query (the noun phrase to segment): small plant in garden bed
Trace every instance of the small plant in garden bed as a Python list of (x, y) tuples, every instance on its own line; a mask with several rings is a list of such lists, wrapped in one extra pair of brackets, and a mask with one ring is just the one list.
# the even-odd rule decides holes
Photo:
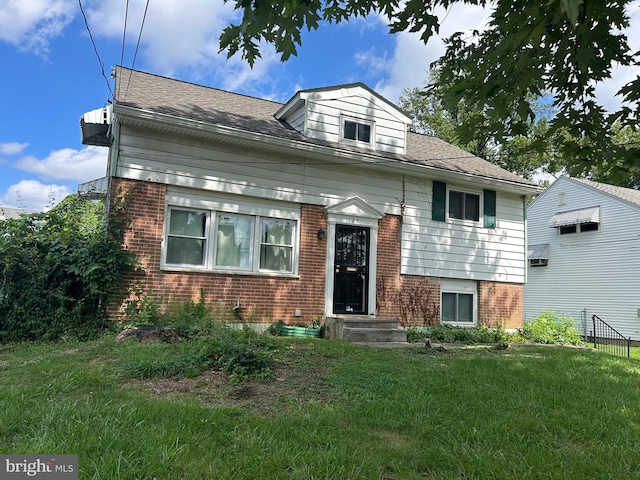
[(509, 339), (509, 335), (500, 327), (493, 328), (479, 327), (464, 327), (454, 326), (447, 324), (439, 324), (418, 329), (414, 327), (409, 328), (407, 332), (408, 342), (421, 342), (428, 338), (433, 342), (440, 343), (461, 343), (468, 344), (491, 343), (503, 343)]

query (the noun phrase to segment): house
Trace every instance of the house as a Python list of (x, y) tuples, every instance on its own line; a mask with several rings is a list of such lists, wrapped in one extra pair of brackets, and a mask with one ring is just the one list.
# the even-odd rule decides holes
[(640, 191), (564, 176), (556, 181), (529, 205), (527, 212), (530, 269), (525, 287), (525, 318), (536, 318), (542, 310), (552, 309), (575, 319), (576, 325), (585, 335), (590, 336), (593, 315), (597, 315), (624, 336), (638, 339), (640, 331), (640, 237), (637, 230), (640, 225)]
[(23, 215), (27, 215), (38, 212), (36, 210), (32, 210), (20, 208), (16, 208), (4, 207), (0, 205), (0, 220), (15, 219), (20, 219)]
[[(146, 276), (140, 288), (164, 301), (197, 298), (202, 288), (207, 301), (241, 308), (245, 318), (265, 322), (310, 323), (313, 317), (356, 316), (372, 319), (383, 317), (420, 325), (441, 319), (459, 325), (521, 325), (523, 314), (523, 286), (526, 272), (525, 197), (538, 192), (538, 186), (436, 138), (411, 132), (409, 117), (396, 106), (361, 83), (301, 90), (283, 104), (119, 67), (115, 71), (114, 105), (85, 114), (81, 121), (84, 143), (110, 146), (106, 177), (80, 186), (79, 191), (107, 191), (110, 198), (126, 194), (133, 222), (124, 243), (142, 259)], [(117, 316), (117, 304), (109, 312)]]

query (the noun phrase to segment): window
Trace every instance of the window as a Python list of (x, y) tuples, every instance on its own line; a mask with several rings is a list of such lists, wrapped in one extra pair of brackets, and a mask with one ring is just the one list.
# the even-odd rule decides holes
[(575, 233), (579, 233), (593, 231), (599, 231), (599, 223), (595, 222), (585, 222), (583, 223), (562, 226), (558, 228), (559, 234), (562, 235)]
[(206, 238), (208, 216), (207, 212), (197, 211), (172, 210), (170, 217), (166, 253), (166, 262), (173, 264), (198, 265), (204, 265), (205, 259), (205, 246), (207, 242), (207, 236)]
[(446, 322), (473, 323), (473, 294), (465, 293), (452, 293), (442, 292), (442, 320)]
[(343, 120), (343, 139), (349, 140), (371, 144), (371, 133), (372, 125), (368, 123), (358, 122), (350, 120)]
[(221, 212), (213, 210), (193, 210), (169, 206), (165, 241), (164, 266), (184, 268), (197, 267), (214, 270), (230, 270), (234, 271), (294, 273), (295, 267), (297, 220), (275, 218), (262, 215), (252, 215)]
[(275, 271), (292, 271), (293, 236), (294, 226), (292, 222), (282, 220), (266, 219), (262, 219), (262, 225), (260, 251), (260, 268)]
[(251, 269), (251, 263), (253, 217), (243, 216), (223, 213), (217, 215), (217, 235), (215, 265), (221, 267), (235, 267), (241, 269)]
[(449, 218), (452, 218), (464, 220), (479, 221), (480, 203), (480, 196), (476, 194), (450, 190), (449, 193)]
[(443, 279), (440, 286), (441, 290), (441, 318), (442, 322), (464, 325), (474, 325), (476, 314), (476, 299), (477, 287), (476, 282), (465, 280), (447, 280)]
[(482, 196), (478, 193), (466, 192), (455, 190), (448, 190), (445, 182), (433, 181), (432, 212), (432, 219), (436, 221), (446, 221), (447, 217), (451, 219), (480, 222), (480, 213), (482, 210), (483, 216), (483, 224), (485, 228), (495, 228), (497, 224), (496, 193), (494, 190), (483, 190)]

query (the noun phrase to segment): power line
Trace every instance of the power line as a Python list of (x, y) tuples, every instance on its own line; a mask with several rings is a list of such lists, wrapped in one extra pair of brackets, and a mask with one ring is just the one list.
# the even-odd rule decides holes
[[(131, 68), (133, 72), (135, 64), (140, 43), (146, 17), (148, 9), (149, 4), (149, 0), (147, 0), (142, 20), (135, 50)], [(124, 98), (125, 100), (127, 95), (132, 73), (130, 73), (125, 92)]]
[(97, 49), (97, 47), (91, 32), (88, 22), (87, 18), (82, 5), (81, 0), (77, 0), (83, 17), (85, 25), (87, 30), (96, 56), (100, 65), (102, 75), (105, 80), (108, 89), (110, 93), (111, 98), (114, 98), (114, 95), (104, 69), (104, 64), (101, 59)]
[(123, 63), (124, 54), (125, 46), (126, 33), (128, 16), (129, 4), (129, 0), (127, 0), (125, 10), (125, 15), (123, 32), (122, 45), (121, 52), (120, 65), (124, 64)]

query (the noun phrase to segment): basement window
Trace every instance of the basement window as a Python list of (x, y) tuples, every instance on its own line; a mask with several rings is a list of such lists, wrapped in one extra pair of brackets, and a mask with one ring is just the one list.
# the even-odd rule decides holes
[(475, 325), (477, 314), (477, 290), (476, 283), (471, 281), (457, 280), (441, 280), (441, 305), (441, 322), (462, 326), (471, 326)]

